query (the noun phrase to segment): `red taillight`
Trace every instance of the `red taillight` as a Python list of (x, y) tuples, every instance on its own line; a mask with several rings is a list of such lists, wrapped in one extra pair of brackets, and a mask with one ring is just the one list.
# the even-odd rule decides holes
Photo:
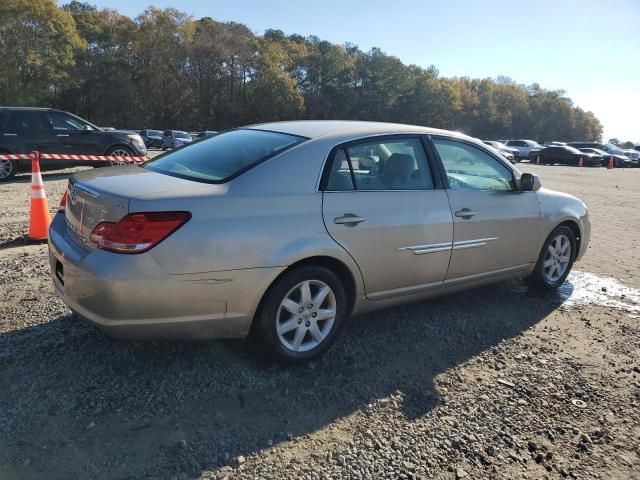
[(141, 253), (149, 250), (166, 238), (191, 218), (191, 212), (149, 212), (145, 213), (136, 213), (128, 214), (116, 223), (112, 222), (101, 222), (95, 227), (90, 236), (91, 240), (101, 249), (119, 253)]
[(58, 213), (64, 213), (66, 208), (67, 198), (67, 191), (65, 191), (63, 196), (58, 207)]

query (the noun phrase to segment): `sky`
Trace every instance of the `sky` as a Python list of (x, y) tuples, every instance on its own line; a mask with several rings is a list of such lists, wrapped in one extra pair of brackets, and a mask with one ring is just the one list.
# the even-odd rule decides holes
[(341, 44), (351, 42), (365, 51), (375, 46), (409, 64), (424, 66), (435, 65), (443, 76), (464, 76), (482, 78), (505, 75), (522, 84), (538, 83), (549, 90), (563, 89), (576, 105), (593, 112), (604, 125), (604, 140), (614, 137), (640, 143), (640, 0), (397, 0), (323, 0), (314, 2), (286, 0), (155, 0), (143, 1), (121, 0), (85, 0), (100, 7), (112, 8), (133, 18), (151, 4), (160, 8), (174, 7), (197, 18), (208, 16), (218, 21), (233, 21), (245, 24), (258, 35), (268, 28), (281, 29), (287, 34), (315, 35), (322, 39)]

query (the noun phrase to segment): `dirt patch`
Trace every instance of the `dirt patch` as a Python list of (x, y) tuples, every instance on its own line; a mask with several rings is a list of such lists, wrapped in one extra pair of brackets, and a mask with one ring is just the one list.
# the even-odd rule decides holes
[[(244, 342), (143, 343), (116, 341), (77, 320), (55, 296), (48, 277), (46, 245), (25, 243), (28, 185), (21, 180), (0, 186), (0, 386), (0, 479), (257, 478), (500, 478), (581, 478), (640, 479), (640, 326), (632, 308), (640, 285), (638, 252), (640, 171), (523, 166), (542, 175), (543, 185), (579, 195), (589, 206), (594, 229), (591, 247), (578, 268), (589, 273), (573, 275), (560, 293), (541, 295), (528, 291), (520, 282), (509, 282), (427, 302), (356, 317), (346, 325), (336, 345), (321, 359), (303, 367), (285, 368), (269, 363)], [(66, 175), (46, 173), (45, 187), (53, 211), (66, 185)], [(620, 285), (613, 288), (604, 277), (611, 277)]]

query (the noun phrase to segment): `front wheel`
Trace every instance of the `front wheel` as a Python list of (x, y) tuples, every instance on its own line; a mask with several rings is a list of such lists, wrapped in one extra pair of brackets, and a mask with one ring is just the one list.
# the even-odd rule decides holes
[(555, 228), (547, 238), (541, 251), (533, 273), (527, 280), (532, 286), (543, 289), (550, 290), (556, 289), (563, 284), (570, 272), (574, 262), (577, 253), (576, 248), (576, 241), (574, 233), (572, 229), (565, 225), (562, 225)]
[(338, 277), (328, 269), (317, 266), (304, 266), (285, 273), (267, 292), (256, 320), (258, 328), (256, 332), (272, 353), (287, 363), (301, 363), (317, 357), (326, 351), (334, 340), (340, 325), (348, 313), (348, 303), (344, 287)]
[(118, 145), (108, 149), (105, 155), (112, 157), (117, 157), (122, 160), (120, 160), (113, 158), (109, 160), (111, 166), (121, 165), (130, 163), (129, 158), (133, 156), (133, 152), (127, 147)]

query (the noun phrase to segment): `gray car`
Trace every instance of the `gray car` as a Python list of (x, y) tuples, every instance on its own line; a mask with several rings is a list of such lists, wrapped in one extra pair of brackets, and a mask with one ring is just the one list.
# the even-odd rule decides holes
[(587, 250), (591, 226), (585, 205), (573, 196), (540, 188), (538, 176), (521, 172), (483, 143), (459, 133), (414, 126), (379, 123), (335, 121), (298, 121), (257, 125), (228, 131), (160, 156), (144, 165), (79, 172), (70, 178), (66, 197), (50, 228), (49, 246), (52, 280), (62, 300), (81, 317), (114, 336), (137, 339), (243, 337), (253, 333), (281, 358), (293, 362), (311, 359), (327, 349), (349, 316), (508, 279), (524, 278), (535, 286), (554, 290), (564, 282), (572, 266)]
[(170, 130), (165, 130), (162, 135), (162, 150), (170, 149), (174, 149), (189, 143), (193, 140), (192, 136), (188, 133), (184, 131)]

